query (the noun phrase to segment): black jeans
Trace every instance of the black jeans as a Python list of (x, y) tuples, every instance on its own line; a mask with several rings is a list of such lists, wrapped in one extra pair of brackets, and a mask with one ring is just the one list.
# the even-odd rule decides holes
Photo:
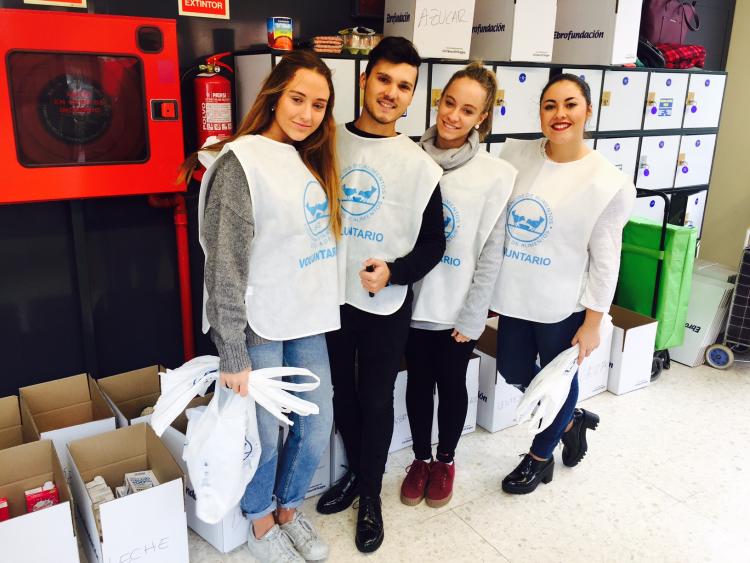
[(439, 396), (438, 413), (439, 440), (437, 450), (438, 460), (448, 462), (452, 461), (462, 432), (467, 412), (468, 400), (466, 385), (466, 372), (475, 343), (474, 339), (464, 343), (458, 343), (451, 336), (452, 330), (434, 331), (410, 328), (406, 351), (408, 375), (406, 394), (406, 404), (413, 441), (413, 449), (416, 459), (429, 459), (431, 455), (431, 436), (433, 417), (433, 390), (436, 384)]
[(398, 373), (408, 334), (412, 306), (411, 291), (402, 307), (393, 314), (384, 316), (365, 312), (349, 305), (341, 306), (341, 329), (326, 334), (334, 392), (333, 401), (335, 423), (342, 436), (350, 469), (360, 478), (360, 493), (364, 496), (376, 496), (380, 494), (388, 451), (392, 437), (394, 418), (393, 397), (395, 380)]

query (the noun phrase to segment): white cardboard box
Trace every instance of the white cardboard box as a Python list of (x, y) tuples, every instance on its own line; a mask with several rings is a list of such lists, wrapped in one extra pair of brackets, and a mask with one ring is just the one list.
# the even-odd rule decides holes
[(0, 399), (0, 450), (16, 446), (23, 443), (23, 439), (20, 410), (18, 397), (14, 395), (6, 397)]
[(657, 325), (657, 321), (651, 318), (617, 306), (613, 305), (610, 310), (614, 326), (608, 384), (607, 389), (614, 394), (619, 395), (648, 386), (650, 382)]
[(334, 427), (331, 440), (331, 482), (334, 483), (344, 476), (344, 475), (348, 469), (348, 463), (345, 449), (341, 433)]
[[(323, 493), (330, 488), (331, 482), (331, 448), (329, 439), (329, 444), (321, 456), (320, 460), (310, 483), (308, 490), (305, 495), (306, 499)], [(280, 448), (287, 439), (289, 431), (289, 427), (282, 423), (281, 428)]]
[(558, 5), (554, 36), (553, 62), (564, 64), (585, 64), (614, 65), (635, 63), (637, 55), (637, 47), (640, 24), (642, 0), (558, 0)]
[(579, 388), (578, 403), (607, 390), (613, 335), (613, 325), (610, 315), (604, 315), (600, 327), (600, 345), (583, 362), (578, 370), (578, 378)]
[(469, 59), (474, 9), (474, 0), (385, 0), (384, 36), (399, 36), (407, 38), (413, 42), (422, 58)]
[(394, 388), (394, 424), (392, 438), (389, 448), (389, 453), (403, 449), (412, 445), (412, 438), (409, 423), (406, 405), (406, 396), (407, 372), (405, 369), (398, 372)]
[[(461, 435), (471, 433), (476, 430), (477, 416), (478, 389), (479, 385), (479, 374), (481, 359), (474, 354), (467, 365), (466, 384), (468, 399), (468, 408)], [(439, 431), (438, 416), (439, 394), (437, 388), (434, 395), (434, 404), (431, 443), (436, 444), (439, 440)]]
[(669, 350), (671, 359), (685, 365), (693, 367), (703, 364), (707, 347), (715, 342), (724, 325), (731, 301), (731, 297), (734, 286), (727, 282), (704, 276), (695, 271), (692, 280), (691, 293), (685, 325), (686, 327), (684, 340), (682, 345)]
[(115, 418), (111, 408), (94, 380), (85, 373), (74, 376), (21, 388), (19, 389), (24, 441), (28, 442), (41, 439), (49, 439), (53, 441), (66, 478), (70, 482), (70, 461), (67, 448), (68, 442), (110, 431), (115, 429)]
[(145, 407), (153, 407), (161, 394), (161, 389), (159, 373), (167, 371), (161, 364), (151, 366), (99, 379), (97, 382), (115, 415), (118, 427), (132, 425), (150, 420), (150, 415), (139, 416)]
[(496, 370), (497, 336), (498, 318), (496, 317), (488, 320), (484, 331), (478, 340), (475, 352), (480, 358), (480, 364), (477, 409), (477, 423), (490, 432), (495, 432), (517, 424), (516, 415), (516, 409), (523, 395), (521, 391), (512, 385), (506, 383), (504, 377)]
[(556, 15), (557, 0), (476, 0), (475, 5), (470, 56), (474, 58), (495, 61), (513, 61), (548, 62), (552, 60), (552, 54)]
[[(215, 524), (206, 523), (198, 518), (196, 512), (196, 498), (193, 487), (188, 474), (186, 462), (182, 459), (187, 427), (187, 417), (183, 411), (165, 431), (161, 438), (185, 475), (184, 501), (187, 525), (221, 553), (228, 553), (246, 542), (250, 531), (250, 521), (244, 517), (238, 503), (221, 521)], [(202, 397), (196, 397), (189, 403), (186, 409), (207, 405), (214, 394), (209, 393)]]
[[(183, 472), (165, 445), (147, 424), (137, 424), (100, 435), (71, 442), (68, 446), (71, 459), (71, 489), (84, 526), (83, 546), (90, 563), (131, 562), (142, 560), (151, 563), (171, 563), (188, 561), (187, 525), (183, 497)], [(110, 487), (119, 486), (123, 481), (126, 472), (151, 469), (161, 485), (101, 504), (100, 509), (102, 536), (98, 535), (92, 503), (84, 486), (97, 475), (101, 475)]]
[[(0, 548), (3, 561), (10, 563), (37, 563), (44, 562), (67, 563), (79, 563), (79, 556), (73, 517), (74, 509), (71, 493), (64, 476), (61, 464), (51, 441), (42, 440), (13, 447), (0, 451), (0, 497), (8, 498), (11, 518), (0, 523)], [(24, 491), (41, 485), (46, 481), (53, 481), (58, 489), (60, 503), (33, 513), (26, 513)]]

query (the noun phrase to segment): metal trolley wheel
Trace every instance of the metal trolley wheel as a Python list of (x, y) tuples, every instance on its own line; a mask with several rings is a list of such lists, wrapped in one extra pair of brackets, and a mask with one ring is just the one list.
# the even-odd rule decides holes
[(705, 354), (706, 362), (711, 366), (717, 369), (728, 369), (734, 364), (734, 353), (729, 347), (722, 344), (715, 344), (708, 347)]

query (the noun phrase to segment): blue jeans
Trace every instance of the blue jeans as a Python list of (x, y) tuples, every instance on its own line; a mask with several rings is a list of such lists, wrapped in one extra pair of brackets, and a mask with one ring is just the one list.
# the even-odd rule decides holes
[[(278, 449), (280, 421), (261, 406), (256, 404), (259, 437), (261, 444), (261, 454), (257, 470), (247, 487), (240, 504), (243, 511), (249, 519), (254, 520), (273, 512), (277, 508), (295, 508), (301, 505), (320, 460), (330, 441), (333, 417), (331, 377), (325, 335), (317, 335), (288, 341), (278, 341), (247, 347), (253, 369), (286, 366), (307, 368), (321, 379), (319, 387), (311, 391), (295, 393), (300, 397), (319, 406), (318, 415), (300, 416), (293, 412), (289, 417), (294, 424), (290, 427), (288, 438), (279, 453)], [(284, 379), (294, 382), (309, 382), (309, 378), (293, 376)]]
[[(537, 373), (535, 362), (538, 353), (542, 369), (558, 355), (570, 347), (570, 343), (585, 317), (585, 310), (574, 313), (560, 322), (547, 324), (500, 315), (497, 336), (497, 368), (508, 383), (526, 388)], [(572, 381), (568, 397), (550, 426), (535, 436), (531, 446), (531, 451), (535, 456), (546, 459), (551, 457), (567, 426), (572, 419), (578, 397), (578, 381), (577, 372)]]

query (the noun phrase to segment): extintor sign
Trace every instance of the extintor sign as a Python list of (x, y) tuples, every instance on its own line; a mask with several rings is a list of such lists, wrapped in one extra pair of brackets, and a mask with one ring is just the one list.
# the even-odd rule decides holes
[(203, 17), (225, 19), (229, 19), (229, 0), (178, 0), (178, 11), (181, 16)]

